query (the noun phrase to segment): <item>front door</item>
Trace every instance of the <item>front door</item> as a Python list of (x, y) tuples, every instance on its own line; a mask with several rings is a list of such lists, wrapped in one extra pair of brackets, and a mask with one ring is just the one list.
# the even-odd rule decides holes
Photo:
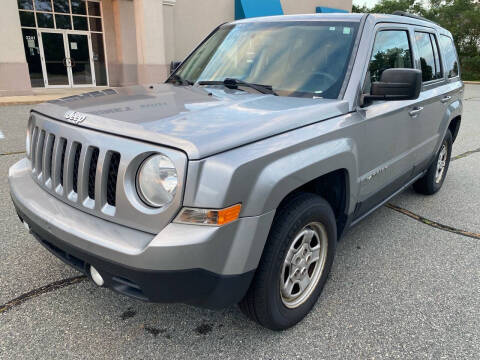
[[(363, 119), (363, 137), (358, 138), (358, 153), (363, 155), (359, 161), (360, 183), (359, 201), (361, 205), (356, 209), (356, 216), (360, 217), (387, 198), (402, 186), (409, 181), (412, 175), (414, 166), (414, 157), (412, 151), (416, 120), (412, 118), (409, 113), (415, 101), (411, 100), (397, 101), (386, 101), (376, 100), (362, 108), (359, 112)], [(377, 26), (376, 33), (363, 89), (363, 93), (369, 94), (372, 82), (379, 81), (383, 71), (389, 68), (413, 68), (413, 61), (409, 30), (407, 26), (392, 24)]]
[(88, 33), (58, 30), (54, 31), (49, 30), (45, 31), (41, 30), (39, 36), (41, 53), (42, 57), (42, 65), (46, 87), (72, 87), (91, 86), (95, 85), (95, 75), (93, 69), (93, 63), (90, 38)]

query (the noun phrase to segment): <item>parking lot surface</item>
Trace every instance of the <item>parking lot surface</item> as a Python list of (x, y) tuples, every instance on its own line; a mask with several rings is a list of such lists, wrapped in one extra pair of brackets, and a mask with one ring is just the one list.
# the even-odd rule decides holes
[(25, 230), (15, 214), (10, 198), (7, 180), (8, 168), (24, 156), (24, 132), (30, 106), (2, 106), (0, 110), (0, 202), (0, 359), (106, 358), (165, 359), (345, 359), (416, 358), (423, 359), (460, 358), (478, 359), (480, 352), (480, 124), (480, 86), (466, 85), (465, 106), (460, 133), (454, 146), (448, 175), (441, 191), (432, 197), (420, 196), (409, 189), (350, 230), (339, 244), (332, 273), (318, 302), (311, 314), (293, 329), (278, 333), (267, 330), (246, 319), (236, 307), (215, 311), (179, 304), (150, 304), (134, 300), (95, 286), (49, 253)]

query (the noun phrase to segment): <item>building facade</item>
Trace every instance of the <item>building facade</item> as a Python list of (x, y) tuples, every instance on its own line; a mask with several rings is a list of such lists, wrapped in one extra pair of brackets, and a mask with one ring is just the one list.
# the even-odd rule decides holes
[(3, 9), (0, 13), (0, 96), (30, 94), (33, 88), (59, 88), (105, 86), (121, 86), (164, 81), (169, 72), (170, 64), (182, 60), (219, 24), (239, 18), (263, 15), (290, 14), (338, 11), (351, 11), (352, 0), (2, 0)]

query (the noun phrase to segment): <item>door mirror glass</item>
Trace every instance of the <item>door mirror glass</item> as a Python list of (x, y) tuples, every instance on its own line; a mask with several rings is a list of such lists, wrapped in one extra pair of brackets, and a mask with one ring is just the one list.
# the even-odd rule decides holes
[(412, 100), (418, 98), (421, 90), (422, 82), (422, 72), (416, 69), (402, 68), (391, 68), (383, 71), (379, 82), (372, 82), (370, 94), (364, 95), (362, 100), (362, 107), (374, 100)]

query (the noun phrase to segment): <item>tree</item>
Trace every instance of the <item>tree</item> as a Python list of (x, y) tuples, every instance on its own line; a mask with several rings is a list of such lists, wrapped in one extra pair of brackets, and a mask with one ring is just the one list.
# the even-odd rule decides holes
[(355, 6), (352, 7), (352, 12), (371, 13), (383, 13), (390, 14), (397, 10), (404, 11), (422, 16), (437, 23), (451, 32), (453, 36), (462, 67), (462, 78), (465, 80), (480, 80), (480, 4), (478, 0), (429, 0), (426, 7), (420, 0), (382, 0), (371, 8)]

